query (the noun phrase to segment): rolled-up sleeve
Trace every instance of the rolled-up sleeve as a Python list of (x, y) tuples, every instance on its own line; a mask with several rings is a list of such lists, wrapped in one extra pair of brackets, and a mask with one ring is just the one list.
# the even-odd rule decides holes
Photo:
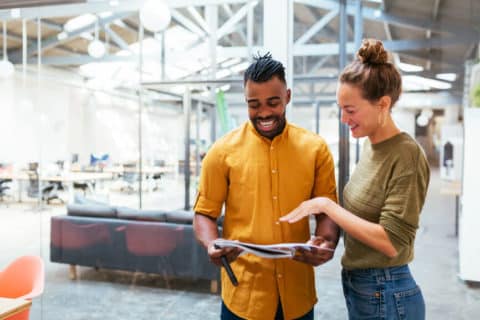
[(312, 196), (315, 197), (327, 197), (336, 202), (337, 202), (337, 198), (335, 176), (335, 171), (333, 158), (327, 144), (324, 141), (317, 154), (316, 165), (315, 183)]
[(202, 166), (199, 185), (194, 207), (194, 212), (209, 216), (216, 219), (221, 215), (222, 207), (226, 198), (228, 184), (228, 180), (226, 166), (224, 162), (224, 156), (214, 145), (207, 153), (202, 162)]

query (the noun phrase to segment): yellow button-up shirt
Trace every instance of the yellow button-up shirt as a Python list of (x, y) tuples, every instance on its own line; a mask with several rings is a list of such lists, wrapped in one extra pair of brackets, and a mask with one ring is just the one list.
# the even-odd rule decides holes
[[(332, 156), (324, 140), (316, 134), (287, 123), (283, 132), (272, 140), (262, 137), (255, 129), (251, 123), (247, 122), (239, 128), (219, 139), (208, 152), (203, 161), (198, 194), (194, 208), (195, 212), (217, 218), (221, 213), (222, 207), (225, 202), (225, 217), (223, 227), (223, 238), (261, 244), (267, 244), (287, 242), (307, 242), (310, 236), (308, 218), (294, 224), (279, 223), (278, 219), (292, 210), (302, 202), (316, 196), (326, 196), (336, 201), (336, 189)], [(238, 316), (248, 319), (273, 320), (279, 300), (281, 302), (285, 319), (294, 319), (307, 313), (317, 301), (315, 287), (313, 267), (307, 264), (288, 259), (267, 259), (245, 253), (231, 264), (233, 270), (239, 281), (239, 285), (234, 287), (222, 268), (222, 298), (227, 307)]]

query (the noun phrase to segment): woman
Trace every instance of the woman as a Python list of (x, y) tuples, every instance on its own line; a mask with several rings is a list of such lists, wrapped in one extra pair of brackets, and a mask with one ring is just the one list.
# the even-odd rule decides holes
[(342, 113), (342, 122), (348, 125), (354, 137), (367, 137), (359, 163), (344, 190), (344, 209), (328, 198), (315, 198), (305, 202), (280, 220), (293, 223), (311, 214), (326, 214), (345, 231), (345, 252), (342, 259), (342, 279), (345, 298), (350, 319), (412, 319), (417, 320), (425, 318), (425, 306), (422, 294), (410, 273), (408, 264), (413, 258), (414, 240), (429, 181), (429, 167), (422, 149), (408, 134), (401, 132), (395, 124), (390, 113), (401, 92), (401, 76), (394, 66), (387, 61), (387, 54), (380, 40), (364, 40), (357, 54), (357, 59), (345, 68), (340, 76), (337, 91), (337, 100)]

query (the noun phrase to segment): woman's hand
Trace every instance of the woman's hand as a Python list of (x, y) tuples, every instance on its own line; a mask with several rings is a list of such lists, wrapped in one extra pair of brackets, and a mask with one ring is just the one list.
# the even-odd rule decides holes
[[(306, 244), (317, 246), (318, 248), (314, 247), (310, 250), (298, 247), (295, 255), (292, 259), (316, 266), (323, 264), (333, 258), (335, 247), (336, 249), (336, 244), (333, 242), (325, 240), (322, 236), (313, 236)], [(332, 249), (330, 250), (323, 250), (325, 249)]]
[(330, 199), (325, 197), (320, 197), (302, 202), (298, 207), (286, 215), (281, 217), (280, 221), (292, 223), (296, 222), (300, 220), (305, 217), (307, 217), (312, 214), (321, 214), (323, 213), (328, 215), (328, 209), (332, 204), (336, 204)]

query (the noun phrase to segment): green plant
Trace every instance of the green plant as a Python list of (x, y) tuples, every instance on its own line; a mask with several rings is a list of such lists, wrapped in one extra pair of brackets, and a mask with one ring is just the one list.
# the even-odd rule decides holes
[(480, 108), (480, 84), (479, 84), (475, 86), (474, 87), (471, 93), (472, 103), (473, 106), (476, 107)]

